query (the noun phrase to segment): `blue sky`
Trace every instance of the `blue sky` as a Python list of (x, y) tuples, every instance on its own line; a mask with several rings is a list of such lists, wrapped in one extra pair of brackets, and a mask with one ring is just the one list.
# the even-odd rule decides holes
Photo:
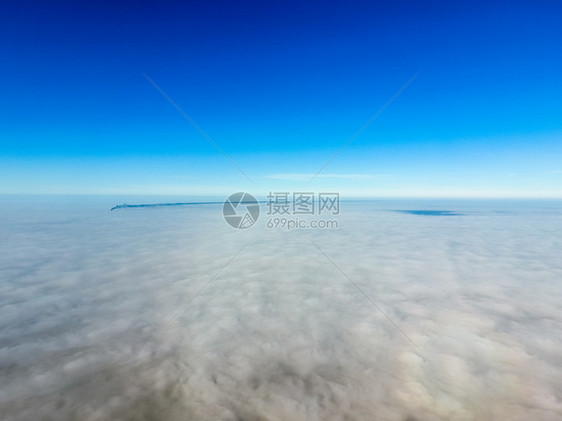
[[(387, 4), (361, 1), (329, 6), (323, 2), (285, 2), (281, 4), (223, 1), (197, 4), (102, 2), (21, 2), (4, 5), (0, 16), (2, 57), (0, 95), (0, 193), (49, 193), (222, 195), (245, 189), (262, 195), (271, 190), (337, 190), (351, 197), (421, 196), (496, 197), (562, 197), (562, 30), (559, 24), (562, 8), (559, 2), (394, 2)], [(380, 107), (417, 73), (416, 79), (312, 182), (307, 182)], [(145, 72), (201, 127), (252, 180), (252, 184), (146, 80)]]

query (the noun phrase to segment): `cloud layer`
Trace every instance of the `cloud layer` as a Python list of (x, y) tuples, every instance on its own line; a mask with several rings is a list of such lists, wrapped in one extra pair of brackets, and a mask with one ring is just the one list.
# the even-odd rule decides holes
[[(562, 416), (562, 315), (559, 304), (562, 300), (562, 211), (557, 203), (541, 202), (404, 202), (343, 203), (338, 230), (299, 231), (267, 230), (263, 220), (249, 230), (233, 230), (222, 220), (220, 205), (110, 210), (112, 202), (85, 199), (73, 201), (2, 201), (0, 232), (0, 418), (4, 420), (364, 420), (559, 420)], [(425, 209), (452, 211), (446, 216), (394, 212)], [(383, 310), (404, 333), (388, 320)], [(334, 262), (328, 260), (311, 240)]]

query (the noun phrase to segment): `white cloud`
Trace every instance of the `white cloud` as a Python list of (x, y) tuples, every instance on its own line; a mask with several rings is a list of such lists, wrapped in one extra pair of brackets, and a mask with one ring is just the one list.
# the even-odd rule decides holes
[(321, 173), (315, 176), (316, 175), (312, 173), (308, 174), (298, 173), (282, 173), (278, 174), (272, 174), (267, 176), (267, 178), (280, 180), (301, 181), (308, 181), (313, 177), (321, 179), (331, 179), (354, 180), (366, 180), (376, 178), (384, 177), (388, 175), (361, 174), (325, 174)]
[[(319, 420), (374, 419), (403, 421), (558, 420), (562, 413), (561, 311), (562, 289), (559, 282), (562, 275), (560, 209), (539, 203), (506, 204), (502, 202), (429, 202), (432, 209), (455, 210), (463, 216), (422, 216), (393, 212), (398, 209), (421, 209), (427, 202), (384, 201), (368, 203), (343, 203), (338, 231), (290, 232), (265, 230), (263, 224), (244, 231), (233, 230), (221, 219), (220, 206), (131, 209), (108, 212), (114, 201), (3, 203), (0, 228), (0, 349), (0, 418), (5, 421), (34, 419), (57, 420)], [(144, 342), (249, 240), (250, 244), (151, 343)], [(417, 348), (343, 275), (308, 241), (312, 239), (417, 343)]]

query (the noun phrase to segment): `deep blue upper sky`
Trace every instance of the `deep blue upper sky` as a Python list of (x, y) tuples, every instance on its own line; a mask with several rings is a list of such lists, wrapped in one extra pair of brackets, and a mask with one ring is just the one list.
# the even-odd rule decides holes
[[(177, 4), (138, 2), (15, 2), (4, 6), (0, 16), (2, 60), (0, 94), (0, 192), (220, 194), (247, 188), (262, 190), (299, 188), (307, 175), (315, 173), (388, 99), (416, 73), (419, 77), (308, 186), (313, 189), (336, 189), (360, 196), (562, 196), (562, 4), (558, 2), (352, 2), (333, 5), (322, 2), (256, 2), (224, 1)], [(143, 77), (145, 71), (256, 183), (254, 187)]]

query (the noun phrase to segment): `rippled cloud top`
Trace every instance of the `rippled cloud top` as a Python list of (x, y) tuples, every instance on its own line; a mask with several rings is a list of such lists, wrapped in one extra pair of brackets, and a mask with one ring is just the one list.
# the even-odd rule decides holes
[(6, 420), (363, 420), (429, 421), (444, 420), (558, 420), (562, 418), (562, 210), (561, 202), (453, 201), (440, 203), (418, 201), (342, 202), (338, 230), (287, 230), (266, 228), (261, 222), (247, 230), (234, 230), (223, 221), (219, 205), (202, 205), (110, 210), (116, 203), (107, 199), (3, 199), (0, 204), (0, 419)]

